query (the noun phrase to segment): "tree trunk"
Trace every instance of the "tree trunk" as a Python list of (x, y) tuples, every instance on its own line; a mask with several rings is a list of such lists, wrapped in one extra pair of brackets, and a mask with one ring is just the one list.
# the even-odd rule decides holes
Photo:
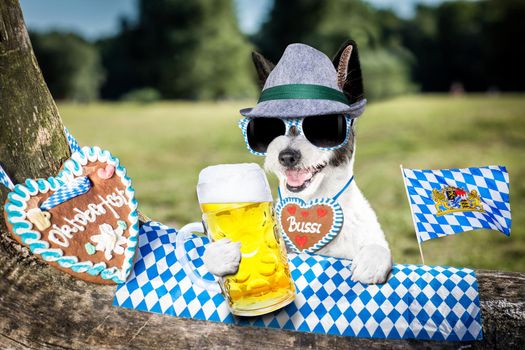
[[(0, 162), (15, 183), (22, 182), (27, 178), (47, 177), (56, 175), (63, 161), (69, 157), (70, 153), (60, 117), (56, 106), (44, 80), (33, 51), (25, 25), (20, 7), (17, 0), (1, 0), (0, 5)], [(27, 250), (14, 242), (6, 232), (2, 205), (0, 213), (0, 247), (9, 254), (36, 260), (29, 255)], [(0, 203), (5, 203), (7, 192), (4, 187), (0, 186)]]
[[(525, 341), (525, 274), (478, 271), (485, 340), (481, 342), (461, 343), (428, 342), (408, 340), (394, 341), (350, 338), (258, 328), (240, 327), (224, 324), (177, 318), (122, 309), (111, 306), (115, 287), (90, 284), (73, 278), (45, 264), (39, 262), (9, 237), (0, 210), (0, 348), (74, 349), (185, 348), (232, 348), (283, 349), (303, 347), (320, 349), (353, 348), (456, 348), (465, 345), (471, 348), (523, 348)], [(17, 0), (0, 0), (0, 161), (15, 182), (21, 182), (28, 178), (54, 176), (64, 161), (70, 155), (59, 114), (43, 79), (31, 47)], [(2, 187), (0, 199), (4, 203), (7, 191)]]

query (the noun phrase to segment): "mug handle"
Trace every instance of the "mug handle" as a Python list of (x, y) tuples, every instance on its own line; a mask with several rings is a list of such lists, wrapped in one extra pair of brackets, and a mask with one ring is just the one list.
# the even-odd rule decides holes
[(201, 277), (192, 269), (188, 260), (184, 245), (185, 241), (192, 236), (194, 232), (201, 233), (201, 236), (206, 233), (204, 226), (202, 222), (196, 222), (185, 225), (177, 232), (175, 246), (175, 254), (177, 259), (181, 264), (183, 269), (186, 274), (194, 284), (208, 291), (222, 293), (219, 285), (216, 281), (212, 282)]

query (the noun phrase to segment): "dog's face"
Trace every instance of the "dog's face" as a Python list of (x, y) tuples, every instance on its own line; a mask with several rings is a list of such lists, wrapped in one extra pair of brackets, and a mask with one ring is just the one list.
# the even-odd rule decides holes
[[(325, 150), (317, 147), (308, 141), (304, 135), (298, 133), (294, 126), (292, 127), (287, 134), (276, 138), (269, 144), (265, 161), (265, 169), (274, 173), (279, 179), (280, 186), (302, 197), (313, 196), (325, 183), (335, 183), (334, 178), (341, 176), (343, 168), (351, 168), (353, 160), (354, 148), (354, 131), (352, 126), (347, 144), (342, 147), (335, 150)], [(344, 171), (344, 181), (348, 180), (348, 171)]]
[[(349, 135), (344, 146), (334, 150), (329, 150), (320, 148), (308, 141), (306, 137), (293, 126), (288, 129), (286, 135), (276, 137), (271, 142), (266, 150), (265, 169), (277, 175), (282, 189), (304, 199), (320, 195), (334, 195), (340, 188), (353, 174), (353, 163), (355, 150), (354, 131), (354, 126), (352, 121)], [(337, 73), (336, 82), (338, 87), (344, 94), (350, 106), (357, 106), (351, 113), (351, 118), (356, 118), (363, 112), (365, 103), (364, 96), (363, 81), (357, 47), (355, 41), (349, 40), (343, 44), (332, 60), (333, 66)], [(251, 55), (262, 87), (266, 85), (267, 80), (276, 66), (257, 52)], [(326, 110), (324, 116), (332, 111)], [(300, 81), (309, 81), (308, 77)], [(306, 76), (312, 72), (305, 71)], [(295, 74), (302, 71), (296, 69)]]

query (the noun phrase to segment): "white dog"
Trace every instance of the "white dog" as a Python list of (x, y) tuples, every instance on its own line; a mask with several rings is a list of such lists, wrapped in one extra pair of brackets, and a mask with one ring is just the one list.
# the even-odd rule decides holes
[[(289, 128), (286, 134), (276, 137), (267, 147), (265, 163), (265, 169), (278, 177), (281, 193), (285, 197), (297, 197), (305, 201), (317, 198), (330, 198), (340, 191), (353, 175), (353, 168), (355, 157), (355, 124), (353, 120), (347, 143), (344, 146), (335, 150), (325, 150), (314, 145), (295, 127)], [(334, 239), (316, 253), (329, 256), (352, 259), (352, 280), (367, 284), (385, 282), (392, 267), (392, 259), (390, 250), (374, 211), (359, 189), (354, 180), (337, 200), (343, 210), (344, 220), (342, 230)], [(226, 239), (209, 244), (204, 255), (204, 263), (212, 274), (220, 276), (236, 273), (241, 258), (240, 244)], [(254, 59), (261, 78), (261, 67), (267, 67), (264, 81), (274, 66), (267, 61), (261, 62), (263, 56), (255, 55)], [(345, 46), (356, 46), (352, 41)], [(345, 74), (342, 89), (347, 79)], [(341, 50), (336, 60), (341, 58)], [(348, 66), (349, 57), (345, 57)], [(351, 71), (345, 66), (345, 71)], [(352, 48), (346, 50), (352, 52)]]

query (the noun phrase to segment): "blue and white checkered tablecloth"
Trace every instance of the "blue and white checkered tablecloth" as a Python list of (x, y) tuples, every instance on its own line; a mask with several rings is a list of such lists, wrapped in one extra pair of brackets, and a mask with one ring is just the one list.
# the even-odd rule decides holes
[[(462, 268), (396, 264), (387, 282), (382, 285), (366, 285), (350, 281), (350, 260), (303, 254), (289, 254), (289, 263), (298, 294), (295, 301), (281, 310), (262, 316), (250, 318), (235, 317), (229, 311), (226, 302), (221, 294), (207, 291), (192, 283), (175, 256), (175, 242), (176, 230), (155, 222), (148, 222), (141, 227), (138, 254), (134, 268), (126, 283), (118, 286), (114, 300), (116, 306), (176, 316), (241, 325), (266, 327), (336, 335), (396, 339), (424, 339), (458, 341), (482, 339), (481, 318), (476, 276), (472, 269)], [(213, 278), (206, 271), (200, 258), (204, 250), (205, 238), (196, 237), (185, 242), (188, 258), (204, 278)]]

